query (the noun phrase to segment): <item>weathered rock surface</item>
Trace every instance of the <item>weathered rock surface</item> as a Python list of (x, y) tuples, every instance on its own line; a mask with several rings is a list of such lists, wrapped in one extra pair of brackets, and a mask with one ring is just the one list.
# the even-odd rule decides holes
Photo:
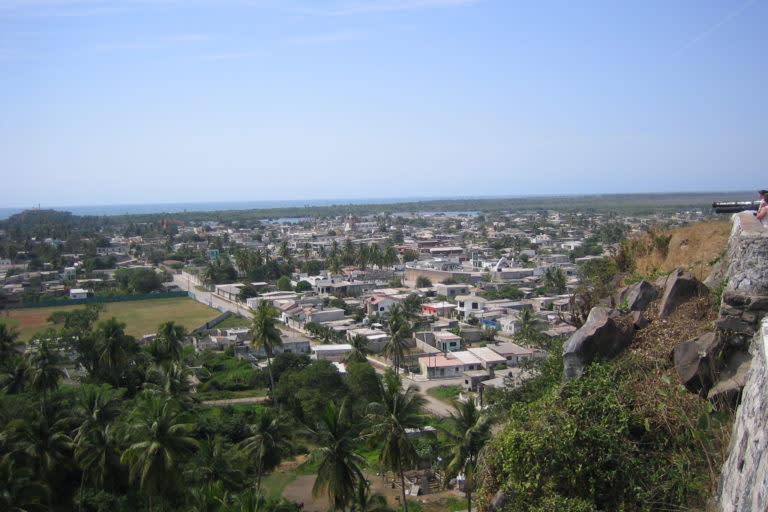
[(717, 510), (724, 512), (764, 512), (768, 503), (768, 366), (766, 359), (766, 346), (768, 342), (768, 322), (764, 321), (751, 343), (752, 363), (748, 373), (742, 396), (742, 401), (736, 413), (728, 457), (722, 468), (721, 477), (715, 499)]
[(690, 273), (686, 272), (681, 269), (678, 269), (671, 273), (668, 277), (662, 298), (659, 307), (659, 317), (665, 317), (672, 313), (678, 306), (699, 295), (706, 291), (704, 285)]
[(595, 307), (590, 312), (584, 325), (580, 328), (570, 337), (563, 350), (564, 372), (564, 382), (581, 377), (586, 366), (590, 364), (596, 357), (609, 358), (615, 357), (631, 343), (633, 333), (632, 329), (626, 329), (617, 322), (619, 315), (617, 311), (603, 307)]
[(624, 288), (616, 294), (615, 301), (620, 308), (625, 302), (629, 310), (634, 311), (644, 311), (652, 301), (656, 299), (658, 295), (657, 289), (650, 283), (646, 281), (640, 281)]
[(679, 344), (673, 349), (673, 359), (675, 370), (682, 384), (691, 392), (706, 394), (712, 386), (717, 376), (718, 368), (717, 358), (723, 345), (723, 340), (719, 333), (708, 333), (701, 336)]
[(650, 321), (645, 315), (642, 311), (634, 311), (631, 316), (632, 320), (633, 327), (637, 330), (643, 329), (649, 325)]
[(707, 398), (714, 403), (733, 406), (737, 404), (739, 395), (746, 383), (748, 372), (751, 365), (751, 355), (741, 351), (737, 351), (730, 356), (721, 371), (718, 380), (708, 393)]

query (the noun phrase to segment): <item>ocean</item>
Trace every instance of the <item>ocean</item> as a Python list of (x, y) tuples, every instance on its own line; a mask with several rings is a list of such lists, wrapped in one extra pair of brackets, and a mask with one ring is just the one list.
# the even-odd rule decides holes
[[(352, 204), (388, 204), (400, 202), (408, 202), (443, 199), (458, 199), (460, 198), (411, 197), (407, 198), (371, 198), (337, 199), (280, 200), (262, 201), (206, 202), (106, 205), (55, 206), (39, 205), (44, 209), (51, 209), (70, 212), (75, 215), (109, 216), (129, 214), (173, 213), (191, 211), (212, 211), (277, 208), (288, 207), (321, 206)], [(14, 208), (0, 208), (0, 220), (5, 219), (15, 214), (36, 206), (31, 206), (27, 208), (22, 207)]]

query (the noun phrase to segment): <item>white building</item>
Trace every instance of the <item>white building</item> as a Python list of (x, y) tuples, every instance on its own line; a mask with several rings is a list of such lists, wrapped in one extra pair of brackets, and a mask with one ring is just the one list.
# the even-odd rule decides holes
[(319, 360), (323, 359), (333, 362), (343, 361), (353, 349), (352, 345), (348, 344), (322, 344), (320, 345), (314, 345), (310, 347), (314, 358)]
[(83, 299), (87, 298), (88, 294), (88, 291), (84, 289), (78, 288), (72, 288), (74, 289), (70, 289), (69, 298), (72, 299)]

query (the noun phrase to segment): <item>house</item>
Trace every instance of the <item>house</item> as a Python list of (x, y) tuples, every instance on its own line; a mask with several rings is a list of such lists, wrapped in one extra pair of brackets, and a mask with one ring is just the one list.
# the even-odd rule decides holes
[(387, 314), (393, 305), (399, 302), (398, 300), (392, 297), (383, 295), (374, 295), (366, 300), (367, 312), (370, 315), (382, 316)]
[(87, 298), (88, 294), (88, 290), (83, 289), (79, 288), (72, 288), (74, 289), (70, 289), (69, 296), (70, 299), (83, 299)]
[(434, 332), (434, 346), (442, 352), (453, 352), (461, 350), (462, 337), (447, 331)]
[(463, 372), (462, 375), (464, 379), (464, 386), (467, 391), (475, 392), (479, 390), (479, 383), (493, 378), (493, 370), (472, 370)]
[(344, 360), (352, 350), (352, 345), (348, 344), (322, 344), (318, 345), (314, 345), (310, 347), (314, 358), (320, 360), (327, 360), (333, 362), (339, 362)]
[(490, 348), (486, 347), (472, 347), (467, 349), (471, 353), (481, 360), (482, 367), (486, 369), (492, 369), (497, 365), (505, 365), (506, 361), (506, 357), (499, 354)]
[(457, 305), (457, 309), (456, 307), (457, 314), (466, 319), (470, 317), (470, 315), (479, 316), (484, 309), (487, 299), (476, 295), (461, 295), (456, 297)]
[(232, 283), (230, 284), (224, 284), (216, 285), (215, 288), (214, 293), (227, 300), (232, 301), (237, 301), (240, 290), (246, 286), (240, 283)]
[(439, 283), (434, 286), (436, 295), (442, 295), (449, 299), (454, 299), (458, 295), (464, 295), (468, 293), (471, 285), (463, 284), (447, 284)]
[(449, 358), (447, 355), (440, 353), (424, 356), (419, 358), (419, 365), (422, 375), (429, 379), (446, 378), (451, 378), (460, 377), (464, 370), (464, 366), (463, 362), (454, 358)]
[(541, 350), (522, 347), (512, 342), (504, 342), (486, 346), (504, 358), (508, 366), (517, 366), (522, 360), (538, 357), (544, 357), (545, 355)]
[(456, 305), (449, 302), (435, 302), (431, 303), (426, 303), (421, 305), (422, 311), (424, 314), (437, 316), (446, 318), (450, 318), (453, 312), (456, 308)]
[(381, 352), (386, 344), (389, 340), (389, 335), (384, 331), (376, 329), (366, 328), (360, 328), (358, 329), (351, 329), (347, 331), (347, 338), (350, 340), (359, 335), (365, 337), (368, 341), (368, 350), (374, 353)]
[(460, 351), (452, 352), (451, 355), (462, 362), (464, 365), (464, 371), (478, 370), (482, 369), (482, 360), (474, 354), (468, 350), (466, 351)]

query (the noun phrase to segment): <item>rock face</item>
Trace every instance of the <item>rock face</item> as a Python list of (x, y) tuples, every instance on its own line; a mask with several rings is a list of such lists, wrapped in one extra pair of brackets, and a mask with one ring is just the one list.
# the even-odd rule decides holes
[(658, 295), (656, 288), (650, 283), (646, 281), (640, 281), (624, 288), (616, 295), (615, 300), (618, 307), (622, 307), (622, 304), (626, 304), (627, 308), (631, 311), (644, 311), (652, 301), (656, 299)]
[(681, 382), (689, 391), (705, 395), (713, 385), (718, 372), (718, 365), (717, 358), (723, 345), (723, 340), (719, 333), (708, 333), (702, 336), (695, 338), (677, 345), (673, 351), (673, 359), (675, 370)]
[(741, 334), (750, 339), (757, 331), (761, 319), (768, 311), (768, 231), (749, 213), (741, 213), (733, 215), (733, 228), (729, 239), (726, 256), (722, 261), (726, 269), (719, 283), (725, 282), (720, 313), (715, 325), (721, 330)]
[(718, 381), (709, 391), (707, 398), (718, 406), (723, 405), (733, 407), (738, 403), (739, 396), (746, 384), (747, 378), (751, 363), (751, 355), (742, 351), (738, 351), (731, 355), (721, 371)]
[(580, 328), (570, 337), (563, 350), (564, 372), (563, 378), (565, 382), (582, 376), (585, 367), (597, 357), (611, 358), (617, 355), (629, 345), (632, 339), (633, 330), (622, 327), (617, 321), (620, 314), (614, 310), (603, 307), (595, 307), (590, 312), (584, 325)]
[(768, 369), (766, 349), (768, 348), (768, 321), (763, 321), (761, 327), (751, 343), (752, 362), (742, 396), (742, 401), (737, 411), (732, 434), (728, 457), (722, 468), (721, 477), (715, 499), (717, 510), (727, 512), (765, 511), (768, 503)]
[(659, 307), (659, 317), (665, 317), (672, 313), (679, 305), (703, 293), (706, 289), (703, 284), (690, 273), (678, 269), (671, 273), (668, 277), (662, 298)]

